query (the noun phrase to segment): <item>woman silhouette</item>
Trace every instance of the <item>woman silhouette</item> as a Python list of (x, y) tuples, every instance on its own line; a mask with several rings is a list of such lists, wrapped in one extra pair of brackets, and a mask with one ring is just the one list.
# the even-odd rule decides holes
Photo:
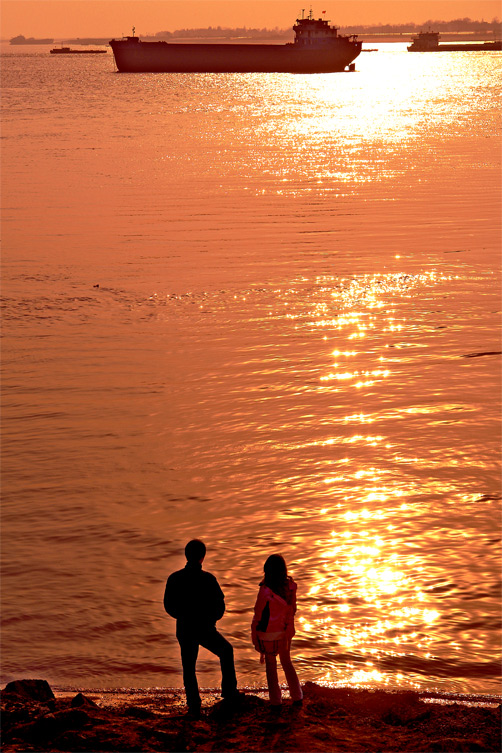
[(295, 705), (301, 705), (303, 695), (297, 674), (291, 660), (290, 653), (291, 642), (295, 633), (294, 616), (296, 609), (296, 595), (297, 585), (288, 574), (284, 558), (278, 554), (272, 554), (266, 561), (264, 567), (264, 578), (260, 586), (254, 610), (254, 616), (251, 628), (253, 645), (265, 661), (269, 695), (272, 706), (280, 708), (282, 699), (277, 670), (277, 654), (285, 674), (292, 700)]

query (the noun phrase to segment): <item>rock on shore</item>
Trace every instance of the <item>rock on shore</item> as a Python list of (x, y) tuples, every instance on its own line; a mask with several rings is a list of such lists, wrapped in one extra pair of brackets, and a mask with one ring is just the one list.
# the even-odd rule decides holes
[(483, 753), (501, 753), (501, 707), (426, 704), (416, 692), (391, 692), (341, 688), (329, 689), (306, 682), (303, 707), (295, 707), (286, 699), (279, 715), (273, 714), (267, 701), (250, 691), (243, 695), (237, 706), (228, 707), (209, 693), (204, 698), (202, 718), (198, 721), (187, 717), (180, 703), (180, 692), (174, 691), (137, 693), (112, 703), (100, 694), (72, 694), (57, 698), (45, 680), (22, 680), (8, 684), (2, 692), (3, 751), (84, 751), (89, 752), (124, 751), (245, 751), (249, 753), (265, 751), (325, 751), (330, 753), (353, 751), (363, 753), (396, 751), (414, 753), (468, 751)]

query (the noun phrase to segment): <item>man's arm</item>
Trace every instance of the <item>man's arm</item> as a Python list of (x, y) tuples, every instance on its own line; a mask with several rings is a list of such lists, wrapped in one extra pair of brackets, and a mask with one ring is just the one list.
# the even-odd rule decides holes
[(167, 581), (164, 596), (164, 609), (169, 615), (175, 619), (177, 619), (179, 615), (179, 604), (178, 589), (176, 588), (175, 579), (173, 579), (173, 575), (170, 575)]
[(213, 585), (212, 604), (214, 617), (216, 621), (220, 620), (223, 616), (225, 612), (225, 604), (224, 595), (221, 588), (218, 583), (217, 579), (212, 576), (214, 580)]

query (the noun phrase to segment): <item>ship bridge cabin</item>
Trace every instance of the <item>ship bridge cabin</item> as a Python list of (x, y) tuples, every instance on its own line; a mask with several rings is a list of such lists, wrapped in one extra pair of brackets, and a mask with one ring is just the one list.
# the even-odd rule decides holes
[(412, 43), (408, 48), (409, 51), (422, 51), (437, 50), (439, 47), (439, 41), (440, 37), (439, 32), (429, 31), (422, 31), (416, 36), (412, 37)]
[(338, 28), (330, 26), (329, 22), (320, 18), (315, 20), (312, 16), (312, 12), (310, 12), (309, 17), (298, 19), (293, 29), (295, 32), (295, 37), (294, 44), (298, 46), (312, 46), (310, 45), (320, 46), (331, 43), (338, 38)]

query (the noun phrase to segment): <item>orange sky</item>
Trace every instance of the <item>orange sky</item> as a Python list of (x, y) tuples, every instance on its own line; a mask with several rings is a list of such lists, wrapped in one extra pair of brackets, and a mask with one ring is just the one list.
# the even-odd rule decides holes
[[(118, 36), (129, 33), (133, 24), (139, 34), (190, 27), (220, 26), (276, 27), (285, 28), (291, 27), (302, 7), (309, 9), (310, 3), (285, 0), (167, 0), (1, 0), (2, 23), (0, 35), (4, 39), (15, 35), (60, 37), (69, 36)], [(502, 15), (500, 0), (335, 0), (313, 3), (314, 15), (320, 15), (322, 10), (326, 10), (326, 18), (340, 25), (352, 23), (423, 22), (429, 19), (448, 19), (467, 16), (476, 19), (491, 20)]]

